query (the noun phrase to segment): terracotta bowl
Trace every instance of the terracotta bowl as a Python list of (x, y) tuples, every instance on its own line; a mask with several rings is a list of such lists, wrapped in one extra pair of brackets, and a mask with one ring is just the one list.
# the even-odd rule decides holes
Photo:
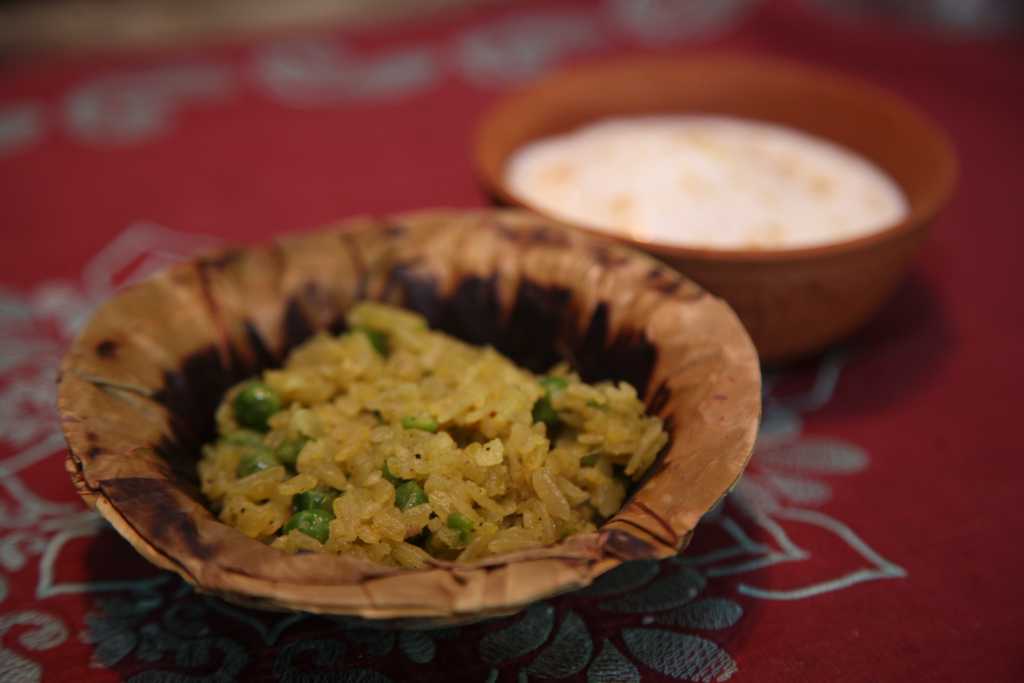
[[(684, 547), (697, 522), (735, 483), (752, 452), (760, 411), (760, 375), (755, 349), (730, 307), (647, 255), (596, 240), (521, 211), (436, 211), (378, 219), (357, 219), (320, 232), (282, 239), (269, 245), (221, 252), (181, 264), (122, 292), (98, 310), (62, 362), (58, 406), (70, 450), (67, 465), (78, 491), (145, 557), (204, 591), (251, 606), (357, 616), (400, 627), (459, 622), (513, 612), (534, 600), (585, 585), (626, 559), (671, 557)], [(489, 344), (537, 372), (565, 358), (588, 380), (625, 379), (638, 388), (649, 410), (666, 420), (671, 442), (619, 512), (594, 533), (576, 535), (555, 546), (463, 565), (437, 561), (424, 570), (399, 570), (330, 554), (285, 554), (218, 522), (198, 491), (196, 465), (201, 446), (214, 437), (214, 409), (229, 386), (281, 361), (290, 349), (319, 330), (342, 331), (346, 309), (363, 298), (381, 300), (419, 311), (436, 327), (474, 344)]]
[(714, 113), (771, 121), (804, 130), (853, 149), (879, 165), (897, 181), (909, 199), (910, 211), (905, 220), (869, 236), (820, 246), (771, 250), (690, 248), (620, 236), (581, 225), (575, 227), (599, 235), (614, 238), (655, 255), (729, 302), (749, 330), (763, 361), (780, 361), (815, 352), (855, 331), (880, 307), (904, 276), (909, 260), (924, 238), (931, 220), (951, 196), (957, 165), (947, 136), (904, 100), (864, 82), (827, 71), (786, 61), (718, 57), (701, 59), (637, 58), (607, 62), (557, 73), (504, 100), (485, 116), (477, 132), (475, 154), (480, 181), (499, 203), (537, 209), (507, 189), (504, 179), (506, 161), (518, 148), (535, 139), (565, 132), (603, 117), (678, 112)]

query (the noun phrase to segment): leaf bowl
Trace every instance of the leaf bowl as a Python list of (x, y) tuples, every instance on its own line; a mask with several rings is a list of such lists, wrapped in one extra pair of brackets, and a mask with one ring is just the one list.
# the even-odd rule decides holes
[[(98, 309), (62, 361), (58, 406), (68, 446), (67, 468), (80, 495), (150, 562), (180, 575), (199, 590), (251, 607), (345, 615), (401, 628), (471, 621), (514, 612), (538, 599), (581, 587), (628, 559), (672, 557), (686, 545), (698, 520), (735, 484), (751, 454), (760, 415), (760, 375), (757, 354), (743, 326), (725, 303), (647, 255), (582, 234), (529, 212), (436, 210), (381, 218), (357, 218), (317, 232), (281, 238), (267, 245), (219, 251), (176, 266), (124, 290)], [(418, 311), (435, 327), (473, 344), (489, 344), (535, 372), (567, 359), (586, 381), (625, 380), (636, 386), (649, 411), (665, 419), (671, 441), (619, 511), (596, 532), (572, 536), (557, 545), (462, 565), (438, 560), (426, 569), (400, 570), (341, 555), (282, 553), (218, 521), (199, 492), (196, 465), (201, 446), (214, 438), (214, 410), (229, 386), (283, 360), (289, 350), (319, 330), (342, 331), (346, 309), (364, 299), (381, 300)]]

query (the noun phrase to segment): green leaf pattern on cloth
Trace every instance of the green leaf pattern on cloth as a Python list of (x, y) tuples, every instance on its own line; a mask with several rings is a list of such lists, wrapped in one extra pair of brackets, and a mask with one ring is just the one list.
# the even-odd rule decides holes
[(480, 656), (486, 663), (497, 664), (522, 656), (535, 650), (548, 639), (554, 624), (555, 610), (550, 604), (542, 603), (528, 607), (523, 618), (506, 627), (484, 636), (480, 642)]
[(692, 601), (705, 586), (705, 579), (697, 572), (689, 568), (658, 579), (646, 587), (601, 604), (602, 609), (614, 612), (640, 613), (672, 609)]
[(689, 604), (657, 615), (655, 621), (660, 624), (679, 626), (692, 629), (720, 630), (729, 628), (736, 624), (742, 616), (743, 611), (740, 605), (728, 599), (716, 598), (707, 598)]
[(651, 560), (639, 560), (624, 563), (606, 574), (600, 577), (590, 586), (578, 592), (578, 596), (599, 597), (626, 592), (644, 585), (657, 576), (660, 570), (658, 562)]
[(738, 670), (733, 659), (713, 642), (697, 636), (658, 629), (625, 629), (622, 634), (629, 651), (643, 664), (654, 670), (677, 679), (702, 683), (709, 683), (727, 680)]
[(273, 670), (276, 677), (281, 680), (295, 679), (297, 672), (293, 670), (294, 661), (308, 652), (312, 654), (312, 664), (319, 669), (328, 669), (333, 667), (337, 661), (341, 660), (345, 653), (345, 644), (338, 640), (301, 640), (292, 642), (283, 647), (275, 660)]
[[(734, 660), (712, 640), (692, 634), (677, 632), (673, 627), (704, 631), (719, 631), (735, 625), (743, 614), (742, 606), (721, 596), (696, 599), (706, 587), (706, 579), (701, 573), (678, 562), (642, 562), (627, 563), (599, 580), (592, 588), (566, 597), (564, 603), (623, 615), (629, 622), (619, 633), (628, 651), (641, 665), (677, 680), (700, 682), (725, 680), (737, 670)], [(481, 639), (481, 656), (496, 664), (523, 660), (516, 669), (518, 681), (530, 678), (557, 679), (568, 678), (586, 669), (588, 683), (604, 683), (642, 680), (641, 670), (608, 638), (602, 638), (600, 652), (594, 657), (594, 639), (586, 623), (575, 609), (559, 610), (563, 615), (555, 634), (548, 641), (557, 610), (542, 610), (536, 604), (521, 618)], [(499, 670), (491, 671), (496, 680)]]
[(588, 669), (587, 676), (587, 683), (639, 683), (641, 680), (639, 671), (610, 641), (606, 639), (599, 654), (595, 658)]
[(582, 670), (591, 659), (593, 644), (583, 620), (575, 612), (569, 611), (565, 616), (553, 640), (526, 668), (527, 672), (545, 678), (563, 678), (574, 674)]
[(426, 632), (416, 631), (406, 631), (400, 633), (398, 637), (399, 648), (402, 653), (411, 661), (422, 664), (427, 663), (433, 660), (436, 652), (436, 646), (433, 639)]

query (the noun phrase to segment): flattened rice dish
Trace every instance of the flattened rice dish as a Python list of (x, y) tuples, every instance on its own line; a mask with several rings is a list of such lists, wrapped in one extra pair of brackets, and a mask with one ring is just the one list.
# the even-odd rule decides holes
[(585, 384), (563, 364), (541, 377), (525, 370), (490, 347), (476, 347), (429, 328), (422, 316), (394, 307), (365, 301), (348, 313), (348, 331), (338, 337), (320, 334), (294, 350), (283, 366), (230, 389), (217, 411), (218, 440), (206, 447), (198, 467), (202, 490), (223, 522), (286, 552), (313, 551), (360, 556), (379, 563), (415, 568), (424, 566), (432, 557), (463, 562), (552, 544), (569, 535), (592, 530), (621, 507), (629, 481), (641, 478), (669, 439), (659, 418), (648, 416), (633, 387), (625, 383)]

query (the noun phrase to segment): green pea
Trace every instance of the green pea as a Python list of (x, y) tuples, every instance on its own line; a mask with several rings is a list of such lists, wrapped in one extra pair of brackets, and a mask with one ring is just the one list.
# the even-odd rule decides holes
[(282, 401), (275, 391), (265, 384), (260, 382), (251, 382), (239, 391), (233, 402), (233, 406), (236, 420), (243, 426), (265, 432), (268, 428), (268, 419), (282, 408)]
[(580, 461), (580, 465), (586, 467), (592, 467), (597, 464), (599, 455), (595, 453), (584, 456)]
[(599, 403), (593, 400), (588, 400), (586, 403), (587, 406), (601, 411), (606, 413), (609, 409), (607, 405)]
[(293, 498), (293, 506), (297, 511), (308, 510), (321, 510), (330, 513), (333, 509), (333, 502), (341, 493), (335, 489), (324, 487), (319, 487), (314, 489), (297, 494)]
[(225, 443), (238, 446), (259, 446), (263, 445), (263, 436), (257, 432), (245, 429), (241, 429), (222, 436), (221, 440)]
[(401, 424), (403, 428), (419, 430), (434, 433), (438, 431), (438, 424), (434, 419), (427, 417), (421, 418), (419, 417), (407, 416), (402, 418)]
[(542, 422), (547, 425), (549, 433), (559, 426), (560, 420), (558, 414), (553, 407), (548, 396), (544, 396), (537, 400), (532, 409), (532, 418), (534, 422)]
[(545, 388), (545, 395), (536, 401), (532, 409), (532, 418), (534, 422), (543, 422), (548, 426), (549, 437), (561, 423), (558, 414), (551, 401), (552, 397), (558, 394), (568, 386), (568, 381), (562, 377), (550, 376), (541, 378), (538, 382)]
[(568, 385), (568, 381), (564, 378), (556, 376), (548, 376), (540, 379), (539, 383), (545, 388), (547, 395), (552, 396), (566, 389)]
[(293, 439), (289, 439), (279, 444), (275, 451), (275, 455), (282, 464), (294, 468), (300, 453), (309, 440), (307, 437), (300, 437)]
[(418, 482), (414, 481), (407, 481), (396, 487), (395, 504), (400, 510), (406, 510), (411, 508), (428, 502), (428, 497)]
[(382, 469), (382, 474), (383, 478), (397, 488), (403, 481), (403, 480), (391, 473), (386, 462), (385, 462)]
[(378, 354), (384, 357), (388, 357), (390, 350), (389, 337), (383, 332), (362, 326), (356, 326), (351, 329), (355, 332), (359, 332), (365, 334), (373, 347)]
[(241, 458), (236, 471), (236, 475), (240, 478), (280, 465), (280, 463), (269, 448), (262, 445), (258, 445), (250, 448), (244, 452)]
[(331, 516), (328, 512), (320, 509), (305, 509), (294, 513), (285, 524), (282, 529), (285, 534), (293, 530), (297, 530), (317, 540), (321, 543), (325, 543), (329, 537)]
[(448, 517), (446, 523), (449, 528), (461, 531), (472, 531), (475, 525), (468, 517), (457, 512), (453, 512)]
[(460, 543), (466, 545), (471, 541), (474, 528), (473, 522), (467, 517), (457, 512), (453, 512), (448, 516), (446, 524), (450, 528), (458, 532)]

